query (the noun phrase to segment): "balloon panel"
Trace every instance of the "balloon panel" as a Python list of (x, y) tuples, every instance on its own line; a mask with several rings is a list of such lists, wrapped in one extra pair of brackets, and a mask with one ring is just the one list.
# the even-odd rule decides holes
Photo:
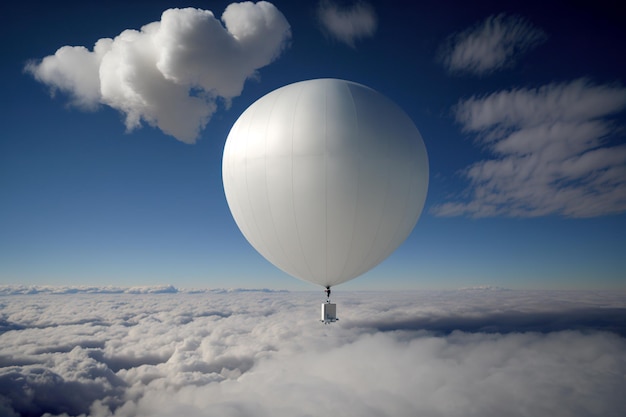
[(227, 139), (223, 160), (223, 180), (226, 197), (236, 223), (250, 244), (275, 266), (300, 279), (325, 286), (333, 286), (354, 278), (374, 267), (392, 253), (410, 234), (423, 208), (428, 182), (428, 162), (425, 148), (419, 132), (407, 115), (392, 102), (368, 87), (342, 80), (320, 79), (292, 84), (269, 93), (250, 106), (235, 123)]

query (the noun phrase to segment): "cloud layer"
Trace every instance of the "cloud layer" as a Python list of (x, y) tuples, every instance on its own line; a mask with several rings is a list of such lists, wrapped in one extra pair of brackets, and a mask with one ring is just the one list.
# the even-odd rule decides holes
[(107, 38), (98, 40), (91, 51), (81, 46), (65, 46), (40, 61), (29, 63), (26, 68), (36, 79), (50, 87), (52, 92), (60, 91), (68, 94), (72, 104), (84, 109), (94, 109), (103, 103), (125, 114), (127, 130), (135, 129), (145, 122), (186, 143), (194, 143), (216, 109), (220, 98), (227, 104), (229, 100), (241, 94), (245, 81), (256, 74), (256, 70), (269, 64), (278, 57), (291, 37), (290, 26), (281, 12), (270, 3), (262, 1), (229, 4), (219, 22), (210, 11), (192, 8), (165, 10), (160, 21), (149, 23), (138, 30), (126, 30), (113, 39)]
[(626, 145), (612, 145), (611, 136), (620, 133), (610, 118), (626, 108), (626, 88), (616, 85), (596, 85), (585, 79), (579, 79), (568, 83), (552, 83), (536, 89), (518, 89), (496, 92), (484, 97), (473, 97), (459, 101), (455, 109), (455, 116), (463, 131), (475, 135), (477, 143), (491, 154), (491, 158), (474, 163), (462, 173), (469, 182), (468, 199), (448, 202), (433, 207), (433, 213), (443, 216), (468, 215), (477, 217), (494, 216), (530, 217), (554, 214), (570, 217), (591, 217), (626, 212)]
[[(432, 415), (458, 416), (587, 415), (619, 416), (626, 403), (620, 390), (626, 373), (626, 307), (623, 294), (605, 293), (468, 290), (462, 291), (391, 293), (337, 293), (340, 322), (327, 326), (317, 322), (322, 294), (249, 292), (188, 294), (183, 292), (156, 294), (44, 294), (4, 296), (0, 297), (0, 413), (4, 416), (64, 415), (107, 416), (227, 416), (360, 415), (399, 416)], [(596, 319), (576, 321), (582, 310)], [(546, 317), (561, 325), (541, 327)], [(533, 332), (523, 323), (535, 322)], [(461, 326), (471, 320), (474, 328)]]
[(222, 289), (222, 288), (211, 289), (201, 288), (177, 288), (172, 285), (140, 286), (134, 287), (98, 286), (42, 286), (34, 285), (30, 286), (20, 285), (0, 285), (0, 296), (17, 295), (52, 294), (58, 295), (59, 294), (161, 294), (165, 293), (172, 294), (176, 293), (199, 294), (217, 294), (243, 292), (263, 292), (267, 293), (280, 292), (285, 292), (285, 290), (255, 289), (239, 288)]
[(485, 75), (513, 64), (517, 56), (543, 42), (546, 38), (545, 33), (520, 17), (502, 14), (491, 16), (479, 24), (462, 32), (451, 36), (441, 49), (440, 56), (445, 68), (452, 73), (467, 73), (475, 75)]
[(372, 6), (367, 3), (360, 1), (355, 2), (349, 7), (342, 7), (329, 0), (323, 0), (319, 2), (318, 11), (318, 16), (324, 30), (335, 38), (351, 47), (355, 48), (355, 42), (360, 39), (373, 36), (377, 28), (377, 16)]

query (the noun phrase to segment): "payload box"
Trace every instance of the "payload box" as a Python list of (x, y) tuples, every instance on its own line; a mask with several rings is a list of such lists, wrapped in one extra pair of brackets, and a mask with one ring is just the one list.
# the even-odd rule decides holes
[(337, 321), (338, 319), (336, 316), (336, 304), (327, 302), (328, 303), (322, 303), (321, 306), (321, 321), (325, 323), (331, 323)]

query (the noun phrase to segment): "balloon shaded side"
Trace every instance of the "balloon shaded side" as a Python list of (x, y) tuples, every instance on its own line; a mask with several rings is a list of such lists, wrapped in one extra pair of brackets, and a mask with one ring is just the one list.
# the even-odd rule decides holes
[(393, 103), (375, 91), (362, 85), (341, 80), (321, 79), (292, 84), (269, 93), (250, 106), (235, 123), (227, 139), (223, 160), (223, 180), (226, 197), (236, 223), (250, 244), (270, 262), (292, 276), (324, 286), (334, 286), (359, 276), (384, 260), (406, 239), (415, 225), (423, 208), (428, 186), (428, 162), (425, 148), (419, 132), (407, 115)]

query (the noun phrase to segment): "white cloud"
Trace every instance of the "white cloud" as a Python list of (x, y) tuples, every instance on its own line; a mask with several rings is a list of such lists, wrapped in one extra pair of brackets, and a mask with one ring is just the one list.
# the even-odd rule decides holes
[(52, 294), (153, 294), (172, 293), (205, 294), (218, 294), (244, 292), (263, 292), (267, 293), (280, 292), (285, 292), (285, 290), (276, 290), (266, 289), (232, 288), (227, 289), (219, 288), (212, 289), (200, 288), (177, 288), (172, 285), (160, 285), (129, 287), (99, 286), (49, 286), (33, 285), (29, 286), (23, 285), (0, 285), (0, 296), (15, 295)]
[(443, 46), (440, 55), (443, 63), (447, 70), (453, 73), (470, 73), (476, 75), (484, 75), (511, 65), (514, 63), (516, 56), (534, 47), (545, 40), (546, 36), (543, 31), (535, 27), (524, 19), (518, 16), (508, 16), (504, 14), (491, 16), (479, 24), (460, 33), (451, 36)]
[(626, 88), (614, 85), (595, 85), (584, 78), (567, 83), (550, 84), (537, 89), (520, 89), (496, 92), (485, 97), (473, 97), (459, 102), (454, 110), (456, 118), (466, 132), (477, 135), (477, 143), (492, 154), (491, 158), (474, 163), (464, 170), (463, 175), (470, 183), (467, 193), (470, 199), (447, 202), (433, 207), (432, 212), (442, 216), (470, 215), (476, 217), (495, 216), (530, 217), (554, 214), (570, 217), (591, 217), (626, 212), (626, 145), (611, 144), (610, 137), (621, 133), (610, 118), (626, 108)]
[(5, 416), (41, 414), (102, 417), (179, 416), (226, 416), (361, 415), (400, 416), (431, 415), (459, 416), (588, 415), (618, 416), (626, 404), (620, 389), (626, 374), (625, 305), (623, 293), (543, 292), (474, 289), (463, 291), (388, 293), (336, 293), (340, 322), (326, 326), (317, 321), (323, 294), (246, 292), (190, 294), (184, 292), (160, 294), (68, 294), (48, 293), (2, 297), (0, 344), (0, 412)]
[(319, 2), (318, 11), (318, 16), (323, 27), (328, 33), (340, 41), (352, 47), (355, 47), (355, 41), (362, 38), (373, 36), (377, 28), (377, 16), (372, 6), (365, 2), (359, 1), (355, 2), (349, 7), (342, 7), (329, 0), (323, 0)]
[(71, 104), (86, 109), (95, 109), (102, 103), (125, 113), (127, 130), (135, 129), (145, 122), (186, 143), (194, 143), (216, 109), (219, 98), (226, 102), (241, 94), (245, 81), (256, 74), (256, 70), (269, 64), (281, 54), (291, 36), (289, 24), (280, 11), (270, 3), (262, 1), (229, 4), (222, 16), (223, 25), (210, 11), (191, 8), (181, 9), (169, 9), (163, 12), (160, 21), (147, 24), (139, 30), (126, 30), (113, 39), (105, 38), (97, 41), (92, 52), (81, 46), (65, 46), (40, 61), (29, 63), (26, 68), (37, 80), (49, 86), (54, 94), (56, 90), (69, 94)]

